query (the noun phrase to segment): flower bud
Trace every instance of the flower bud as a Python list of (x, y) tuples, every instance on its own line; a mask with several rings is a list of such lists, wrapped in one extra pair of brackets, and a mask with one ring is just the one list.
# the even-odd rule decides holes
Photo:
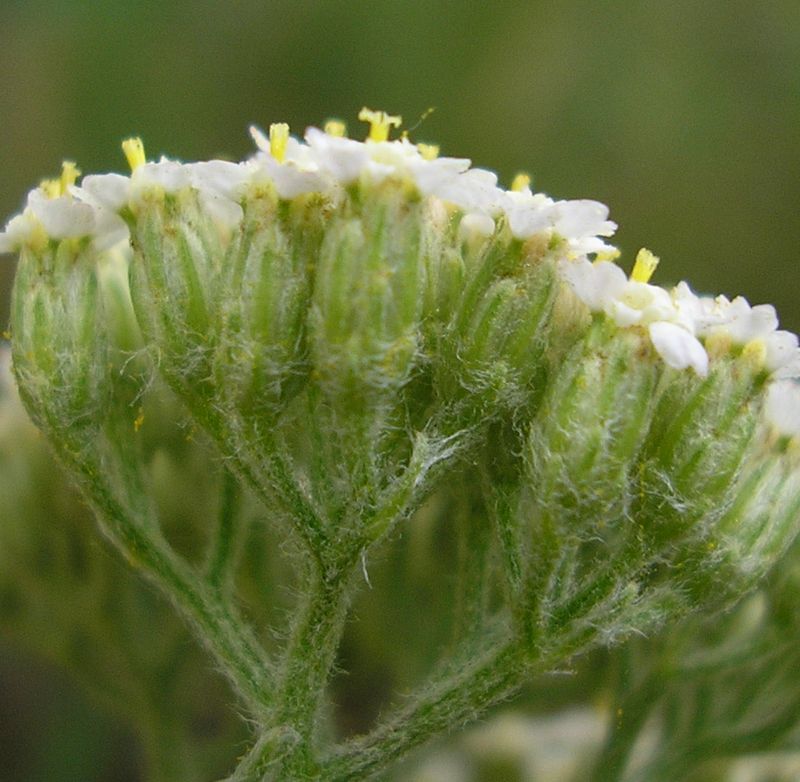
[(101, 425), (109, 403), (110, 385), (107, 374), (108, 341), (98, 294), (97, 256), (85, 240), (49, 241), (42, 249), (22, 248), (14, 286), (12, 307), (13, 355), (14, 368), (23, 401), (37, 425), (77, 451), (86, 446)]
[(546, 623), (605, 611), (608, 633), (623, 631), (627, 621), (642, 627), (659, 619), (665, 609), (678, 613), (700, 604), (721, 604), (750, 587), (782, 553), (795, 534), (800, 486), (792, 454), (770, 453), (763, 432), (764, 383), (760, 369), (741, 359), (721, 358), (713, 363), (707, 378), (663, 366), (645, 331), (619, 330), (601, 316), (553, 374), (530, 431), (527, 455), (528, 472), (519, 504), (519, 542), (528, 552), (520, 561), (527, 563), (528, 603)]
[(703, 380), (686, 373), (669, 373), (655, 410), (642, 457), (644, 470), (636, 511), (651, 520), (649, 532), (655, 545), (665, 545), (672, 537), (700, 524), (714, 525), (723, 512), (758, 423), (763, 386), (747, 363), (723, 358), (714, 364), (708, 377)]
[(212, 357), (216, 341), (212, 328), (213, 308), (218, 291), (215, 285), (223, 259), (223, 252), (207, 215), (203, 213), (195, 192), (187, 188), (175, 194), (167, 194), (155, 187), (146, 192), (138, 206), (132, 240), (134, 256), (131, 266), (131, 292), (138, 321), (148, 343), (157, 350), (159, 363), (168, 381), (192, 399), (208, 400), (214, 392), (210, 382)]
[[(558, 283), (555, 267), (551, 260), (530, 256), (527, 248), (502, 234), (478, 247), (464, 246), (463, 274), (458, 295), (450, 297), (452, 310), (448, 319), (440, 325), (430, 347), (436, 388), (441, 404), (450, 408), (449, 415), (474, 424), (528, 406), (534, 393), (533, 381), (542, 370)], [(441, 264), (450, 265), (450, 258), (444, 257)]]
[(520, 559), (525, 569), (526, 590), (526, 622), (551, 622), (568, 615), (578, 618), (605, 603), (609, 613), (607, 625), (613, 625), (610, 603), (615, 609), (630, 599), (626, 595), (636, 568), (625, 560), (631, 539), (636, 539), (636, 519), (631, 516), (637, 477), (637, 461), (653, 411), (654, 395), (663, 369), (645, 335), (634, 331), (618, 331), (611, 322), (600, 316), (553, 370), (544, 397), (532, 423), (524, 453), (525, 466), (517, 508), (518, 541), (524, 553)]
[(319, 211), (306, 202), (282, 205), (267, 193), (247, 198), (244, 204), (244, 217), (241, 229), (234, 232), (218, 282), (218, 312), (214, 313), (219, 343), (213, 357), (213, 378), (216, 404), (243, 418), (252, 420), (256, 429), (273, 428), (277, 416), (302, 386), (309, 373), (305, 322), (312, 280), (321, 238)]
[(309, 315), (309, 348), (316, 382), (328, 393), (344, 399), (352, 393), (358, 398), (395, 394), (406, 382), (419, 357), (419, 335), (423, 296), (425, 234), (429, 228), (425, 223), (423, 205), (417, 200), (410, 200), (403, 187), (387, 183), (381, 187), (369, 188), (346, 200), (328, 219), (315, 273), (315, 287)]

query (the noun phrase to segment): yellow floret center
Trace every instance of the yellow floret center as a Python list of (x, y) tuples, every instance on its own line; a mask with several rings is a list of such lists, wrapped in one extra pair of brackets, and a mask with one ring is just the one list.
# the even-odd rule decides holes
[(287, 146), (289, 138), (289, 125), (286, 123), (272, 123), (269, 129), (270, 153), (274, 159), (280, 163), (284, 161), (286, 154)]
[(342, 120), (332, 119), (325, 122), (324, 127), (324, 132), (335, 137), (347, 137), (347, 126)]
[(122, 148), (129, 166), (132, 172), (146, 163), (146, 159), (144, 147), (142, 140), (138, 137), (131, 137), (122, 142)]
[(513, 179), (511, 185), (511, 190), (514, 192), (521, 192), (529, 188), (531, 183), (531, 177), (527, 174), (523, 172), (519, 172)]
[(428, 161), (436, 159), (439, 154), (440, 149), (439, 145), (420, 143), (416, 146), (423, 159)]
[(376, 111), (363, 107), (359, 113), (358, 120), (370, 123), (370, 128), (368, 139), (372, 141), (378, 142), (387, 141), (391, 127), (399, 128), (402, 122), (402, 117), (390, 115), (383, 111)]
[(641, 248), (638, 253), (630, 276), (631, 281), (646, 283), (650, 280), (659, 262), (659, 258), (646, 248)]
[(49, 179), (43, 180), (40, 184), (40, 188), (48, 198), (53, 199), (63, 196), (69, 193), (69, 189), (77, 180), (80, 176), (81, 172), (73, 161), (63, 161), (61, 176), (56, 179)]

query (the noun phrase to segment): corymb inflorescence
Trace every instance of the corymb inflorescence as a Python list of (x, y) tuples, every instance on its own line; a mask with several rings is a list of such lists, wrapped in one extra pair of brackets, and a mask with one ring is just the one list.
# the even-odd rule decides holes
[[(94, 508), (107, 535), (171, 597), (228, 676), (258, 730), (251, 767), (283, 779), (355, 779), (379, 772), (412, 746), (506, 697), (537, 671), (552, 670), (574, 655), (693, 611), (727, 605), (755, 584), (793, 541), (800, 522), (800, 352), (797, 335), (781, 330), (773, 307), (696, 294), (685, 281), (670, 289), (651, 283), (659, 258), (642, 248), (626, 274), (611, 240), (616, 228), (605, 205), (591, 200), (557, 200), (533, 191), (525, 174), (504, 190), (493, 173), (408, 138), (398, 117), (365, 108), (358, 117), (370, 126), (366, 141), (352, 139), (338, 119), (295, 137), (284, 122), (250, 130), (257, 150), (244, 162), (148, 160), (141, 139), (122, 143), (131, 173), (84, 176), (68, 161), (58, 179), (43, 181), (0, 235), (0, 250), (19, 254), (11, 323), (14, 370), (25, 406)], [(348, 611), (373, 551), (390, 548), (417, 519), (437, 514), (452, 537), (468, 539), (470, 563), (458, 580), (455, 667), (419, 691), (366, 737), (325, 749), (321, 713)], [(223, 525), (206, 571), (168, 542), (158, 504), (149, 500), (153, 455), (147, 432), (180, 408), (182, 436), (199, 437), (230, 481), (262, 505), (294, 566), (286, 573), (299, 603), (276, 651), (266, 649), (235, 608), (236, 570), (247, 536), (233, 545)]]

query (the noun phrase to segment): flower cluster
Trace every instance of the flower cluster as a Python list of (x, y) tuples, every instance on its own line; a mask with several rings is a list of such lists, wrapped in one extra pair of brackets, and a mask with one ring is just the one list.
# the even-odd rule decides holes
[(308, 127), (302, 141), (290, 135), (288, 124), (271, 124), (269, 134), (250, 128), (258, 152), (240, 163), (218, 160), (184, 163), (162, 157), (158, 162), (147, 162), (141, 140), (131, 138), (122, 145), (131, 169), (130, 177), (114, 173), (86, 176), (76, 185), (80, 173), (73, 163), (65, 162), (60, 179), (44, 181), (28, 194), (25, 211), (11, 219), (0, 236), (0, 253), (44, 245), (50, 240), (89, 238), (100, 253), (130, 240), (129, 225), (143, 201), (155, 193), (176, 193), (190, 187), (223, 235), (235, 229), (243, 220), (243, 203), (254, 194), (269, 190), (281, 201), (316, 194), (336, 202), (354, 184), (377, 186), (388, 180), (409, 184), (418, 196), (440, 206), (456, 220), (463, 240), (488, 240), (498, 236), (544, 248), (555, 257), (564, 285), (593, 313), (602, 313), (619, 327), (645, 329), (655, 350), (669, 367), (708, 375), (710, 354), (744, 354), (779, 385), (766, 408), (768, 419), (782, 433), (794, 438), (800, 428), (793, 423), (800, 395), (792, 381), (800, 376), (800, 352), (797, 335), (779, 329), (775, 309), (769, 305), (752, 306), (743, 298), (697, 296), (684, 281), (669, 290), (648, 282), (659, 260), (647, 250), (640, 251), (630, 277), (614, 261), (620, 252), (605, 241), (617, 230), (604, 204), (591, 200), (556, 200), (531, 190), (529, 177), (520, 174), (506, 191), (492, 171), (472, 167), (469, 159), (439, 156), (437, 146), (411, 142), (406, 134), (390, 141), (390, 129), (400, 125), (400, 118), (364, 109), (358, 117), (371, 125), (367, 140), (348, 139), (343, 122), (331, 121), (322, 128)]
[[(293, 139), (285, 123), (252, 132), (257, 148), (246, 161), (148, 162), (140, 139), (123, 142), (131, 173), (81, 177), (73, 162), (29, 194), (26, 207), (0, 235), (0, 250), (19, 250), (11, 307), (13, 369), (25, 409), (97, 515), (102, 531), (171, 601), (225, 674), (258, 733), (233, 778), (360, 780), (381, 774), (417, 744), (467, 721), (520, 689), (532, 676), (560, 668), (581, 654), (663, 626), (694, 610), (720, 610), (754, 586), (795, 540), (800, 522), (800, 350), (796, 335), (780, 330), (773, 307), (651, 284), (659, 259), (643, 248), (627, 274), (608, 240), (616, 228), (603, 204), (588, 200), (560, 201), (533, 191), (525, 174), (504, 190), (493, 173), (391, 133), (401, 118), (364, 109), (368, 139), (353, 141), (337, 121)], [(411, 693), (366, 735), (333, 745), (328, 692), (351, 606), (372, 554), (408, 540), (409, 563), (430, 543), (436, 547), (431, 586), (446, 585), (446, 618), (421, 634), (402, 671), (434, 671), (431, 678), (413, 684), (399, 668), (386, 676)], [(395, 600), (376, 578), (374, 611), (391, 631), (420, 626), (416, 613), (390, 610)], [(390, 587), (404, 604), (413, 582), (396, 583), (406, 556), (391, 554)], [(186, 512), (182, 487), (219, 518)], [(191, 486), (217, 464), (221, 480)], [(199, 472), (190, 464), (196, 429)]]

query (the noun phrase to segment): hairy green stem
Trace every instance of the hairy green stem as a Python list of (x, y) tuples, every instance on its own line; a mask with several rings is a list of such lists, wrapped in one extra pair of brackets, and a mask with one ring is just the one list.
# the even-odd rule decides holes
[(335, 660), (344, 626), (347, 606), (347, 591), (354, 567), (349, 565), (323, 575), (314, 574), (302, 609), (284, 654), (284, 665), (277, 701), (276, 723), (296, 734), (299, 740), (283, 758), (278, 779), (313, 777), (316, 773), (316, 761), (314, 755), (314, 744), (318, 713)]
[(132, 518), (104, 483), (100, 466), (91, 462), (84, 454), (80, 458), (65, 449), (59, 448), (59, 455), (76, 477), (94, 510), (102, 528), (133, 565), (140, 568), (172, 602), (195, 630), (197, 636), (212, 655), (254, 717), (259, 721), (264, 720), (272, 704), (272, 673), (264, 651), (232, 607), (198, 577), (185, 562), (179, 559), (151, 524)]
[(227, 469), (223, 469), (220, 504), (217, 528), (211, 542), (208, 560), (207, 578), (210, 584), (223, 594), (228, 594), (231, 588), (241, 538), (244, 531), (245, 523), (239, 508), (239, 487), (234, 475)]
[(230, 449), (223, 448), (223, 452), (232, 453), (229, 462), (233, 470), (250, 489), (265, 508), (271, 508), (275, 501), (260, 479), (260, 475), (266, 470), (278, 501), (288, 513), (291, 527), (320, 570), (324, 567), (324, 557), (327, 546), (327, 537), (321, 521), (292, 479), (283, 461), (273, 454), (267, 461), (266, 465), (262, 463), (259, 470), (255, 468)]
[(260, 782), (271, 774), (286, 755), (290, 753), (299, 740), (299, 736), (290, 729), (282, 726), (268, 730), (259, 736), (254, 744), (247, 754), (240, 759), (234, 771), (224, 782)]
[(368, 735), (350, 741), (322, 764), (320, 778), (332, 782), (366, 778), (380, 773), (410, 751), (434, 736), (457, 728), (472, 720), (491, 706), (513, 695), (531, 674), (531, 665), (517, 643), (505, 641), (482, 657), (437, 685), (420, 689), (420, 695)]

